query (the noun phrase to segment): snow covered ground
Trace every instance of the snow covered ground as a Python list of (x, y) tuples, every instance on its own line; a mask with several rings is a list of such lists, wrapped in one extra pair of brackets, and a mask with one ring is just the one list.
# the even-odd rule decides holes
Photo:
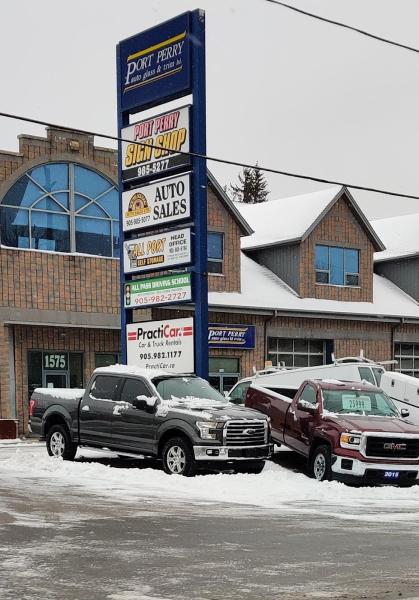
[[(251, 510), (255, 507), (274, 513), (301, 513), (334, 517), (339, 519), (369, 522), (392, 523), (403, 521), (419, 522), (419, 488), (400, 489), (394, 487), (354, 488), (335, 482), (317, 482), (300, 473), (281, 465), (282, 457), (290, 456), (288, 452), (278, 453), (274, 462), (268, 462), (260, 475), (241, 475), (224, 474), (202, 475), (192, 478), (169, 476), (158, 468), (144, 468), (142, 461), (130, 463), (127, 467), (111, 453), (98, 452), (90, 450), (79, 450), (75, 463), (49, 458), (43, 444), (21, 444), (16, 446), (0, 444), (0, 478), (23, 479), (27, 485), (30, 480), (37, 480), (37, 486), (54, 487), (68, 487), (83, 493), (95, 493), (121, 503), (137, 501), (141, 498), (156, 500), (160, 503), (192, 505), (235, 505), (238, 511)], [(116, 460), (118, 467), (112, 466)]]

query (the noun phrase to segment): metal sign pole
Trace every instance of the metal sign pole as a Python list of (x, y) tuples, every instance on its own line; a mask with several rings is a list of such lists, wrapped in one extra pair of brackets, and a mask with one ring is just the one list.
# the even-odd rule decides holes
[[(201, 158), (193, 157), (193, 183), (195, 232), (193, 245), (194, 249), (194, 275), (193, 279), (195, 306), (195, 366), (196, 374), (208, 380), (208, 287), (207, 264), (207, 173), (206, 160)], [(205, 77), (205, 11), (194, 11), (192, 15), (192, 40), (196, 40), (192, 45), (192, 91), (193, 95), (192, 124), (192, 151), (202, 155), (206, 155), (206, 100)]]

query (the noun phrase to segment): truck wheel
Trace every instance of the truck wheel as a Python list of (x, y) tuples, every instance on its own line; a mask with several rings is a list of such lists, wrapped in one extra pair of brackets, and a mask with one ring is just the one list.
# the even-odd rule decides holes
[(187, 476), (194, 476), (196, 472), (196, 464), (192, 449), (188, 443), (182, 438), (171, 438), (164, 446), (162, 455), (163, 459), (163, 465), (164, 471), (168, 474), (175, 474)]
[(59, 425), (54, 425), (49, 430), (46, 437), (46, 443), (48, 454), (56, 458), (62, 458), (65, 460), (73, 460), (77, 451), (77, 445), (71, 442), (70, 435), (66, 427)]
[(328, 481), (332, 480), (331, 461), (331, 452), (329, 446), (325, 445), (321, 445), (316, 448), (311, 457), (310, 466), (310, 471), (313, 477), (319, 481)]
[(234, 468), (234, 472), (236, 473), (255, 474), (260, 474), (264, 468), (265, 464), (264, 462), (254, 461), (256, 462), (252, 462), (241, 464)]

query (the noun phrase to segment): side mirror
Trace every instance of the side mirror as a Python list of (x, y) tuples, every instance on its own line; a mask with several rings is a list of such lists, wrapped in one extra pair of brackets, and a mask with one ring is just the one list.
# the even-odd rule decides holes
[(410, 414), (409, 410), (404, 408), (402, 408), (400, 412), (402, 418), (405, 418), (409, 416)]
[(297, 408), (302, 411), (313, 415), (318, 413), (318, 403), (314, 404), (314, 405), (306, 401), (307, 400), (300, 399), (297, 404)]
[(142, 410), (148, 412), (154, 412), (155, 409), (157, 404), (157, 398), (153, 397), (147, 398), (140, 396), (134, 399), (133, 399), (132, 403), (135, 408), (139, 410)]

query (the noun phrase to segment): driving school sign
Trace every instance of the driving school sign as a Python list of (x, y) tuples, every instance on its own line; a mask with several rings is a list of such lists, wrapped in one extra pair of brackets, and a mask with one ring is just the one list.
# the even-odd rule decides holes
[(119, 59), (121, 110), (141, 107), (160, 97), (162, 101), (188, 92), (191, 86), (190, 65), (190, 42), (189, 38), (190, 22), (190, 14), (184, 14), (158, 26), (122, 41), (119, 46)]
[(122, 178), (124, 182), (158, 175), (162, 176), (171, 170), (190, 165), (190, 156), (178, 152), (189, 152), (190, 146), (190, 107), (186, 106), (154, 116), (122, 129), (121, 135), (124, 140), (122, 144)]
[(176, 373), (194, 373), (194, 327), (193, 318), (188, 318), (127, 324), (126, 328), (127, 334), (127, 364), (136, 365), (145, 369), (160, 369)]
[(133, 189), (122, 194), (123, 231), (129, 231), (143, 229), (149, 227), (158, 227), (168, 222), (175, 222), (190, 217), (191, 213), (190, 180), (190, 173), (173, 178), (159, 181), (149, 185)]
[(144, 308), (157, 305), (182, 302), (191, 301), (192, 297), (191, 292), (191, 273), (180, 273), (182, 274), (170, 275), (145, 279), (129, 281), (125, 283), (124, 294), (124, 302), (125, 308)]
[(124, 272), (127, 274), (150, 270), (157, 270), (187, 264), (191, 262), (191, 232), (190, 228), (185, 228), (162, 233), (156, 234), (130, 240), (124, 241)]

